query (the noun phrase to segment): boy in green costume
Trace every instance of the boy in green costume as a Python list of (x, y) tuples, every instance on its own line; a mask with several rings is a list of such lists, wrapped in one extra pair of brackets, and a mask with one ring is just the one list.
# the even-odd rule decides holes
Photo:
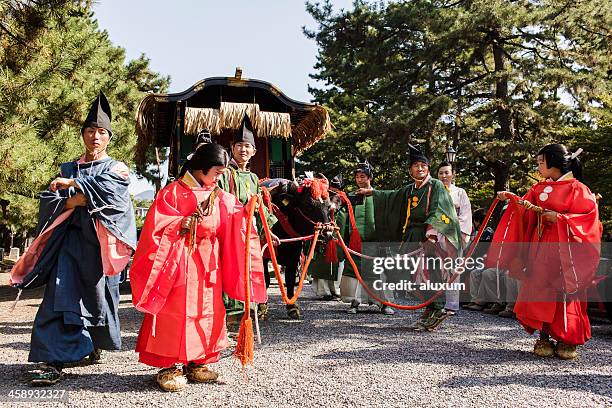
[[(376, 240), (376, 228), (374, 204), (374, 198), (370, 195), (365, 196), (352, 193), (348, 195), (353, 208), (357, 229), (361, 238), (361, 241), (366, 243)], [(370, 298), (366, 291), (362, 288), (350, 263), (345, 263), (345, 268), (343, 272), (342, 283), (341, 288), (344, 300), (352, 302), (346, 313), (353, 314), (357, 314), (360, 303), (369, 303), (374, 300)], [(360, 190), (373, 191), (371, 184), (374, 174), (372, 167), (367, 161), (360, 163), (354, 171), (355, 181)], [(380, 277), (372, 273), (372, 268), (371, 261), (354, 257), (355, 260), (362, 276), (368, 282)], [(385, 305), (380, 305), (380, 312), (386, 315), (394, 315), (395, 313), (393, 309)], [(347, 243), (350, 239), (350, 224), (347, 222), (344, 235)], [(362, 246), (362, 250), (367, 251), (367, 246)]]
[[(252, 125), (247, 115), (245, 115), (238, 131), (234, 134), (234, 138), (231, 147), (232, 159), (225, 174), (218, 180), (217, 184), (221, 189), (234, 195), (242, 204), (246, 204), (253, 195), (261, 193), (258, 176), (249, 170), (248, 165), (250, 160), (256, 153), (255, 140)], [(239, 321), (243, 312), (243, 303), (227, 297), (224, 293), (224, 300), (226, 309), (228, 324)], [(270, 228), (277, 222), (277, 218), (264, 207), (267, 223)], [(258, 212), (255, 213), (256, 224), (260, 237), (263, 233), (263, 225)], [(263, 304), (259, 306), (259, 315), (263, 318), (267, 318), (267, 304)], [(281, 243), (277, 235), (271, 234), (275, 247)]]

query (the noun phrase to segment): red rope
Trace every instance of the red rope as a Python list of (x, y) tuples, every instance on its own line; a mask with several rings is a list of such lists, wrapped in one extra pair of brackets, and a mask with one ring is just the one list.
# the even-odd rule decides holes
[(265, 205), (271, 213), (273, 213), (272, 202), (271, 193), (270, 195), (269, 189), (263, 186), (259, 186), (262, 192), (263, 201)]
[(261, 217), (268, 248), (274, 271), (279, 287), (283, 301), (288, 305), (295, 304), (302, 290), (310, 263), (312, 259), (320, 231), (320, 225), (316, 226), (310, 250), (307, 258), (303, 266), (298, 286), (292, 298), (288, 299), (280, 271), (274, 247), (272, 243), (271, 235), (271, 231), (263, 214), (263, 208), (260, 204), (259, 210)]
[[(437, 292), (429, 299), (417, 305), (401, 305), (381, 299), (377, 294), (372, 291), (364, 281), (344, 241), (336, 229), (339, 242), (344, 251), (344, 252), (352, 267), (358, 280), (362, 286), (370, 296), (372, 298), (384, 305), (403, 310), (417, 310), (425, 307), (429, 305), (444, 293), (444, 289)], [(499, 200), (496, 198), (493, 202), (487, 213), (483, 222), (480, 227), (478, 232), (467, 253), (466, 258), (471, 257), (493, 212)], [(459, 275), (457, 274), (453, 274), (446, 283), (451, 283), (455, 281)]]
[[(254, 339), (253, 324), (250, 315), (250, 249), (251, 231), (253, 223), (251, 221), (254, 216), (255, 207), (259, 196), (253, 195), (249, 200), (246, 207), (248, 212), (246, 227), (246, 236), (245, 255), (244, 260), (245, 264), (244, 273), (244, 288), (245, 294), (244, 311), (240, 326), (234, 355), (241, 362), (243, 369), (248, 364), (252, 364), (254, 356)], [(263, 220), (265, 218), (262, 213)]]
[(347, 206), (349, 214), (349, 218), (351, 227), (351, 231), (349, 244), (349, 248), (357, 252), (361, 252), (362, 248), (362, 242), (357, 226), (353, 208), (351, 203), (348, 197), (344, 192), (340, 191), (336, 191), (336, 192), (344, 202)]

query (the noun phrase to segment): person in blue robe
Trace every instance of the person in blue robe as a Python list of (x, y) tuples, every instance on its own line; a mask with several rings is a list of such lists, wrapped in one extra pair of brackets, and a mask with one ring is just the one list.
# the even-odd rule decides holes
[(136, 246), (136, 224), (129, 190), (129, 173), (126, 165), (113, 159), (105, 153), (112, 136), (110, 106), (104, 94), (100, 93), (92, 106), (81, 131), (86, 152), (79, 160), (61, 164), (60, 174), (40, 196), (38, 237), (12, 270), (11, 283), (20, 290), (46, 286), (43, 298), (33, 324), (29, 361), (44, 364), (33, 374), (31, 385), (49, 385), (57, 383), (63, 376), (62, 369), (69, 363), (79, 362), (87, 358), (92, 361), (98, 360), (102, 350), (121, 350), (120, 326), (118, 316), (120, 276)]

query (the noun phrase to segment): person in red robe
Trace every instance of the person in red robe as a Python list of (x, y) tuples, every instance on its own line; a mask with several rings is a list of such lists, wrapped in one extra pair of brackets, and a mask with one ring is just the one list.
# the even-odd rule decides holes
[(219, 144), (207, 143), (199, 146), (183, 168), (180, 178), (159, 191), (147, 215), (130, 272), (134, 306), (145, 314), (136, 345), (139, 361), (151, 366), (162, 368), (156, 376), (157, 383), (164, 391), (179, 391), (185, 388), (188, 381), (201, 382), (215, 381), (219, 375), (206, 366), (219, 360), (221, 351), (229, 345), (226, 332), (225, 311), (222, 295), (226, 291), (233, 299), (246, 300), (243, 277), (245, 244), (251, 245), (251, 300), (259, 303), (267, 301), (260, 247), (256, 229), (252, 227), (250, 238), (245, 235), (247, 222), (246, 209), (234, 196), (219, 189), (215, 184), (230, 162), (227, 152)]
[[(577, 355), (576, 346), (584, 344), (592, 335), (587, 312), (586, 291), (593, 281), (599, 261), (602, 227), (599, 219), (596, 198), (586, 185), (581, 182), (582, 174), (580, 162), (577, 157), (581, 149), (572, 154), (561, 143), (544, 146), (537, 154), (538, 171), (545, 180), (536, 184), (520, 199), (508, 192), (498, 192), (498, 198), (502, 200), (512, 198), (496, 230), (487, 260), (488, 265), (510, 270), (510, 276), (520, 281), (519, 295), (514, 310), (519, 321), (529, 333), (540, 332), (540, 336), (534, 347), (534, 354), (544, 357), (556, 356), (562, 359), (574, 359)], [(534, 211), (531, 204), (542, 208), (542, 212)]]

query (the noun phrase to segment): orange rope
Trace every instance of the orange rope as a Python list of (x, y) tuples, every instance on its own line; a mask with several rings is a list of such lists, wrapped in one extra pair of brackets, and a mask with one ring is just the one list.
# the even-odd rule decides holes
[(248, 215), (246, 229), (245, 261), (244, 280), (245, 299), (244, 306), (244, 311), (241, 322), (237, 339), (237, 342), (234, 354), (237, 359), (241, 362), (243, 369), (248, 364), (252, 364), (254, 356), (254, 341), (253, 324), (250, 315), (250, 246), (252, 223), (251, 221), (254, 215), (256, 201), (258, 196), (253, 195), (247, 204)]
[(261, 204), (261, 198), (257, 198), (260, 204), (259, 210), (268, 247), (273, 266), (274, 271), (281, 293), (282, 299), (287, 305), (291, 305), (295, 304), (302, 290), (310, 263), (314, 255), (314, 251), (317, 243), (321, 228), (320, 224), (316, 224), (312, 244), (306, 261), (302, 268), (300, 279), (294, 296), (290, 299), (287, 296), (283, 280), (280, 273), (280, 269), (277, 261), (274, 247), (272, 243), (271, 232), (266, 219), (263, 213), (263, 207)]
[[(279, 284), (282, 300), (288, 305), (295, 304), (303, 288), (308, 268), (312, 259), (318, 238), (323, 225), (319, 223), (315, 226), (315, 230), (311, 247), (306, 261), (303, 266), (298, 286), (294, 295), (291, 299), (288, 299), (280, 271), (271, 237), (271, 232), (263, 211), (262, 197), (254, 194), (249, 202), (249, 204), (256, 200), (259, 204), (259, 210), (267, 243), (269, 248), (270, 255), (273, 265), (276, 278)], [(427, 306), (444, 293), (444, 289), (439, 291), (426, 301), (417, 305), (401, 305), (381, 299), (372, 291), (364, 281), (341, 235), (337, 226), (335, 226), (334, 231), (341, 246), (354, 271), (359, 282), (370, 296), (381, 304), (403, 310), (417, 310)], [(477, 235), (468, 250), (466, 257), (469, 258), (473, 253), (499, 200), (496, 198), (491, 205), (479, 230)], [(459, 275), (454, 273), (446, 283), (452, 283)], [(254, 204), (253, 208), (249, 208), (249, 220), (254, 214)], [(250, 232), (250, 221), (247, 226), (247, 232)], [(250, 311), (250, 309), (245, 303), (245, 311)], [(247, 255), (251, 247), (247, 245)], [(245, 256), (245, 262), (248, 262), (249, 258)]]
[[(444, 293), (444, 290), (441, 290), (436, 293), (429, 299), (417, 305), (401, 305), (381, 299), (368, 286), (364, 281), (337, 227), (334, 232), (338, 235), (338, 240), (343, 250), (353, 269), (358, 280), (362, 286), (370, 296), (372, 298), (384, 305), (402, 310), (417, 310), (425, 307), (429, 305)], [(489, 209), (476, 237), (468, 250), (466, 258), (471, 257), (482, 234), (499, 200), (496, 198)], [(459, 275), (454, 273), (446, 283), (452, 283)]]

